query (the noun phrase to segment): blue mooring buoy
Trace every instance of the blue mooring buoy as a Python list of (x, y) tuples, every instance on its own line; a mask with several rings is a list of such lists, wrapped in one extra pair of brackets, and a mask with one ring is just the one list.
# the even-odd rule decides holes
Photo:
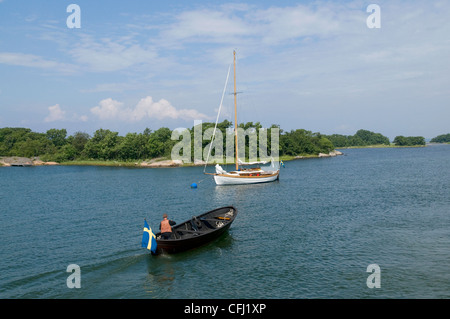
[(197, 188), (197, 184), (196, 183), (192, 183), (191, 186), (191, 188)]

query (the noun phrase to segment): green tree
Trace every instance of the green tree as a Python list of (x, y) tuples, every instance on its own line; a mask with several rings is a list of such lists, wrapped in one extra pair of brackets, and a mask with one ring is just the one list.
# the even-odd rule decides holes
[(389, 139), (385, 136), (379, 133), (375, 133), (370, 131), (361, 129), (356, 132), (355, 135), (350, 136), (335, 134), (326, 136), (332, 143), (336, 147), (364, 146), (373, 145), (377, 145), (382, 144), (389, 145), (390, 143)]
[(344, 135), (337, 134), (327, 136), (327, 137), (332, 143), (335, 147), (346, 147), (351, 146), (350, 144), (349, 137)]
[(390, 143), (389, 139), (379, 133), (375, 133), (370, 131), (361, 129), (356, 132), (355, 137), (359, 137), (364, 144), (360, 146), (369, 145), (373, 145), (384, 144), (389, 145)]
[[(8, 156), (10, 155), (14, 156), (15, 155), (19, 156), (18, 154), (14, 154), (14, 150), (13, 149), (16, 143), (25, 141), (30, 133), (31, 133), (31, 129), (25, 128), (11, 128), (8, 127), (0, 129), (0, 155)], [(19, 149), (15, 151), (20, 151)]]
[(56, 147), (47, 139), (45, 134), (33, 132), (29, 129), (17, 128), (19, 129), (12, 129), (9, 136), (5, 138), (8, 151), (6, 155), (13, 156), (20, 156), (29, 157), (38, 156), (42, 154), (49, 153), (53, 153), (56, 151)]
[(119, 159), (124, 160), (132, 160), (143, 159), (147, 158), (149, 154), (148, 147), (148, 141), (149, 137), (144, 134), (128, 133), (121, 141), (117, 148), (117, 154)]
[(13, 152), (16, 156), (29, 157), (39, 156), (40, 154), (44, 153), (45, 145), (42, 141), (37, 139), (27, 138), (26, 140), (18, 142), (14, 145)]
[(116, 158), (117, 153), (116, 146), (119, 140), (118, 132), (113, 132), (107, 129), (98, 129), (94, 134), (92, 138), (86, 143), (83, 151), (85, 155), (89, 158), (95, 159), (112, 160)]
[(171, 135), (172, 133), (170, 129), (165, 127), (163, 127), (150, 134), (148, 141), (148, 153), (150, 157), (155, 158), (155, 157), (170, 156), (171, 150), (173, 146), (177, 142), (171, 140)]
[(70, 140), (72, 145), (76, 151), (77, 152), (77, 156), (81, 155), (87, 142), (88, 142), (90, 138), (89, 134), (88, 134), (84, 132), (76, 131)]
[(143, 135), (147, 137), (150, 136), (150, 135), (152, 131), (148, 128), (147, 128), (143, 131)]
[(435, 143), (450, 143), (450, 132), (449, 134), (445, 134), (439, 135), (433, 138), (430, 142)]
[(78, 152), (72, 144), (67, 144), (63, 146), (62, 146), (60, 150), (50, 158), (54, 160), (54, 161), (61, 162), (71, 161), (75, 159), (79, 156)]
[(55, 146), (58, 147), (60, 147), (66, 144), (66, 139), (67, 133), (66, 129), (51, 129), (46, 132), (47, 139)]
[(408, 137), (400, 136), (396, 136), (394, 140), (394, 144), (398, 146), (409, 146), (426, 145), (425, 138), (420, 136), (412, 136)]
[(396, 136), (394, 139), (393, 143), (398, 146), (403, 146), (407, 145), (407, 141), (405, 137), (403, 136)]
[(317, 142), (316, 144), (319, 149), (321, 153), (327, 153), (331, 152), (335, 148), (333, 144), (329, 139), (324, 136), (321, 136)]
[(292, 156), (304, 154), (318, 154), (319, 150), (314, 143), (312, 137), (313, 137), (312, 132), (302, 129), (297, 129), (296, 131), (292, 130), (280, 136), (280, 145), (283, 150), (283, 155), (292, 155)]

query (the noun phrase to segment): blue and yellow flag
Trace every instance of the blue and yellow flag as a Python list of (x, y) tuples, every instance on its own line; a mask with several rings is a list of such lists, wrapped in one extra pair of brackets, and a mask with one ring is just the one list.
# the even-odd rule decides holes
[(154, 253), (156, 252), (157, 244), (156, 240), (156, 236), (153, 234), (151, 229), (148, 224), (146, 220), (144, 220), (144, 225), (142, 241), (142, 247), (146, 248)]
[(284, 168), (285, 166), (282, 160), (280, 163)]

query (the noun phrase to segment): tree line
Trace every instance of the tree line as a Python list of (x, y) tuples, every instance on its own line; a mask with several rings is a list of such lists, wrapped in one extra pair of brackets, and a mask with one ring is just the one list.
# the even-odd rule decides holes
[(61, 162), (77, 160), (85, 160), (89, 159), (98, 160), (127, 160), (146, 159), (170, 155), (170, 150), (176, 141), (170, 140), (172, 131), (167, 128), (161, 128), (153, 132), (147, 128), (141, 133), (129, 133), (124, 136), (120, 136), (119, 133), (106, 129), (98, 129), (91, 137), (88, 133), (77, 131), (73, 135), (67, 136), (67, 129), (51, 129), (44, 133), (36, 133), (27, 128), (2, 128), (0, 131), (0, 155), (7, 156), (39, 157), (45, 160), (49, 160)]
[(400, 146), (407, 146), (420, 145), (424, 145), (426, 144), (425, 139), (424, 137), (418, 136), (411, 136), (407, 137), (403, 136), (396, 136), (393, 142), (394, 142), (395, 145)]
[(361, 129), (357, 131), (355, 135), (345, 135), (335, 134), (327, 136), (335, 147), (346, 147), (358, 146), (381, 145), (390, 145), (389, 138), (379, 133), (375, 133), (370, 131)]
[(436, 137), (430, 140), (432, 141), (429, 142), (434, 143), (450, 143), (450, 133), (448, 134), (443, 134)]
[[(180, 141), (172, 138), (172, 131), (166, 126), (153, 131), (147, 127), (142, 133), (129, 133), (124, 136), (119, 135), (119, 133), (108, 129), (97, 129), (91, 137), (88, 133), (78, 131), (68, 137), (67, 129), (51, 129), (44, 133), (37, 133), (28, 128), (0, 128), (0, 156), (40, 157), (42, 160), (64, 162), (78, 160), (109, 160), (124, 161), (147, 160), (162, 157), (169, 158), (173, 147)], [(265, 146), (270, 152), (271, 148), (271, 130), (275, 128), (279, 129), (279, 155), (300, 155), (317, 154), (321, 152), (329, 152), (334, 149), (333, 144), (323, 135), (305, 130), (293, 130), (284, 134), (277, 124), (266, 130), (267, 142)], [(257, 148), (260, 142), (259, 133), (263, 126), (259, 123), (248, 122), (239, 124), (238, 127), (244, 130), (253, 130), (257, 136)], [(211, 141), (211, 136), (205, 134), (206, 130), (214, 128), (215, 123), (202, 123), (201, 134), (206, 137), (201, 139), (201, 148), (205, 149)], [(233, 134), (232, 122), (226, 120), (217, 124), (217, 129), (221, 131), (223, 136)], [(194, 161), (194, 147), (198, 141), (194, 135), (196, 128), (192, 127), (190, 131), (192, 144), (191, 160)], [(245, 135), (245, 154), (249, 155), (249, 137)], [(226, 139), (223, 138), (223, 149), (226, 149)]]
[[(43, 133), (34, 132), (28, 128), (7, 128), (0, 128), (0, 156), (39, 157), (43, 160), (62, 162), (78, 160), (109, 160), (124, 161), (147, 160), (160, 157), (170, 158), (172, 149), (179, 141), (171, 138), (173, 131), (165, 126), (154, 131), (148, 128), (140, 133), (128, 133), (124, 136), (108, 129), (97, 129), (92, 136), (85, 132), (78, 131), (68, 137), (67, 129), (51, 129)], [(364, 146), (378, 144), (390, 144), (389, 139), (383, 135), (365, 130), (358, 130), (354, 136), (337, 135), (326, 135), (302, 129), (291, 130), (285, 132), (277, 125), (272, 125), (267, 131), (267, 150), (271, 150), (271, 131), (276, 127), (279, 131), (279, 156), (315, 155), (322, 153), (328, 153), (336, 148), (355, 146)], [(393, 141), (397, 145), (424, 145), (426, 140), (422, 137), (407, 137), (399, 136)], [(227, 120), (217, 124), (217, 129), (221, 131), (223, 135), (232, 134), (232, 123)], [(245, 130), (253, 129), (258, 135), (263, 126), (259, 123), (248, 122), (239, 124), (239, 127)], [(214, 127), (215, 123), (202, 123), (202, 135), (206, 130)], [(205, 137), (201, 145), (203, 149), (212, 141)], [(194, 140), (195, 126), (189, 129), (193, 142)], [(249, 146), (248, 136), (245, 145), (247, 155)], [(194, 143), (192, 143), (192, 158), (194, 155)], [(226, 147), (224, 138), (222, 146)], [(258, 136), (258, 145), (260, 140)]]
[[(327, 136), (327, 137), (333, 144), (336, 148), (347, 147), (352, 147), (357, 146), (361, 147), (373, 145), (390, 145), (391, 143), (388, 137), (385, 136), (380, 133), (376, 133), (366, 130), (361, 129), (357, 131), (354, 135), (345, 135), (335, 134)], [(413, 146), (426, 145), (425, 137), (420, 136), (396, 136), (393, 141), (394, 146)]]

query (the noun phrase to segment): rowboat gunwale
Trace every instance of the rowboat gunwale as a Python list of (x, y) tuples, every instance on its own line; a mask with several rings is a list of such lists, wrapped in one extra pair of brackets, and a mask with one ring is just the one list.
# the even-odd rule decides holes
[[(238, 212), (234, 206), (224, 206), (211, 210), (180, 223), (172, 227), (173, 238), (167, 239), (161, 239), (161, 231), (155, 234), (157, 245), (156, 253), (151, 254), (157, 255), (163, 252), (172, 253), (176, 253), (191, 249), (208, 243), (218, 238), (229, 229), (236, 217)], [(228, 219), (217, 219), (225, 224), (222, 226), (214, 229), (204, 230), (182, 229), (180, 228), (183, 227), (188, 228), (193, 218), (197, 218), (201, 222), (205, 221), (204, 217), (214, 215), (214, 213), (223, 214), (231, 210), (233, 211), (233, 215)], [(177, 238), (176, 236), (183, 232), (188, 233), (192, 233), (192, 236), (188, 236)]]

